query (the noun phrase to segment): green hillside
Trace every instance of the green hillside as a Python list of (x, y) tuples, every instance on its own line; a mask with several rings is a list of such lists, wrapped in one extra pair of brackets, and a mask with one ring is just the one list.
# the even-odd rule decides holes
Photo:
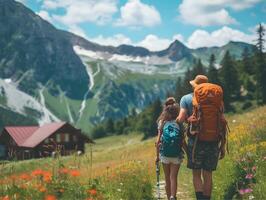
[[(56, 159), (52, 158), (5, 163), (0, 164), (1, 170), (1, 176), (0, 181), (6, 183), (0, 185), (0, 197), (5, 196), (14, 197), (14, 195), (21, 195), (21, 197), (35, 197), (39, 198), (49, 194), (53, 195), (60, 199), (68, 199), (69, 197), (77, 199), (85, 199), (91, 195), (87, 190), (96, 189), (99, 196), (95, 199), (100, 199), (100, 195), (108, 199), (131, 199), (142, 200), (145, 196), (145, 199), (154, 199), (155, 177), (155, 167), (154, 163), (155, 153), (154, 144), (155, 138), (143, 141), (141, 135), (130, 134), (130, 135), (113, 136), (95, 140), (96, 143), (93, 147), (87, 146), (86, 154), (80, 157), (75, 156), (63, 157)], [(217, 170), (214, 174), (213, 199), (249, 199), (254, 197), (256, 199), (265, 199), (265, 180), (266, 176), (265, 171), (266, 139), (264, 134), (266, 130), (266, 107), (260, 107), (246, 113), (227, 116), (231, 131), (229, 137), (229, 153), (224, 160), (220, 161)], [(189, 199), (193, 198), (193, 192), (191, 172), (185, 167), (186, 159), (180, 170), (178, 192), (180, 199)], [(69, 178), (61, 177), (56, 171), (62, 169), (69, 173)], [(36, 181), (35, 176), (43, 176), (45, 179), (39, 183), (38, 187), (35, 186)], [(139, 191), (143, 191), (137, 193), (131, 191)], [(249, 173), (250, 178), (246, 178)], [(163, 179), (163, 173), (160, 178)], [(48, 179), (48, 183), (44, 180)], [(41, 175), (34, 175), (38, 173)]]

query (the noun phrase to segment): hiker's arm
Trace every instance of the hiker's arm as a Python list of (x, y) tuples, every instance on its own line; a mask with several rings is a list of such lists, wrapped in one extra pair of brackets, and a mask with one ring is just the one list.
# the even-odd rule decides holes
[(187, 114), (187, 110), (183, 108), (181, 108), (178, 116), (176, 119), (176, 120), (178, 123), (182, 123), (186, 120)]

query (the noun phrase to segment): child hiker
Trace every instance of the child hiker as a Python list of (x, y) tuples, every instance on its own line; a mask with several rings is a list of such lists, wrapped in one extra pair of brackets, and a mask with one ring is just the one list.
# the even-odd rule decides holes
[(181, 124), (176, 123), (175, 119), (178, 115), (179, 111), (179, 106), (172, 96), (165, 101), (164, 105), (163, 110), (157, 121), (158, 125), (158, 135), (156, 143), (156, 163), (160, 161), (162, 162), (164, 172), (165, 176), (165, 182), (166, 184), (165, 189), (167, 194), (167, 198), (171, 200), (176, 200), (177, 186), (177, 178), (180, 166), (182, 162), (183, 158), (183, 152), (182, 148), (184, 143), (184, 137)]

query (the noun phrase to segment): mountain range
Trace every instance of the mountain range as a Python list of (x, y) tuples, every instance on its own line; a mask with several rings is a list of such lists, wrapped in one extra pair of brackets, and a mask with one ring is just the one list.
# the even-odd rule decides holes
[(169, 91), (174, 90), (177, 77), (183, 76), (187, 69), (192, 67), (196, 59), (201, 59), (203, 64), (207, 66), (210, 55), (214, 54), (217, 58), (216, 63), (217, 67), (228, 49), (235, 59), (240, 59), (244, 48), (253, 49), (252, 45), (240, 42), (231, 42), (221, 47), (190, 49), (176, 39), (167, 49), (160, 51), (151, 51), (145, 48), (126, 45), (121, 45), (117, 47), (98, 45), (72, 33), (57, 29), (52, 25), (44, 20), (22, 4), (13, 0), (0, 0), (0, 107), (1, 111), (0, 126), (14, 124), (36, 123), (41, 124), (61, 120), (68, 121), (88, 133), (94, 125), (109, 118), (118, 119), (128, 115), (134, 107), (139, 112), (157, 98), (164, 99)]

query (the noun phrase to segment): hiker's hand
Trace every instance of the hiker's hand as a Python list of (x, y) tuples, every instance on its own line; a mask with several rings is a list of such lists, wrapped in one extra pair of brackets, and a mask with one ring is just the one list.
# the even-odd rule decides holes
[(159, 157), (156, 157), (155, 162), (156, 165), (159, 161)]

